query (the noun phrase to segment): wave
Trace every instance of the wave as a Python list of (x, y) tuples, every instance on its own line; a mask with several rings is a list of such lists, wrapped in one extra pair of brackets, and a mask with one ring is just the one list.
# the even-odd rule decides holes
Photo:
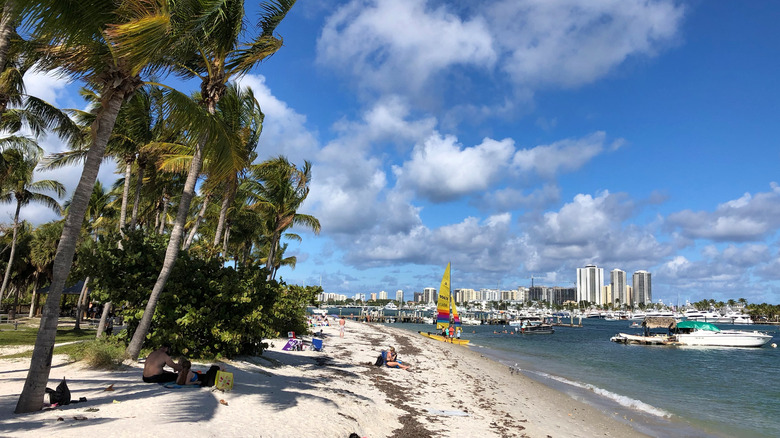
[(633, 409), (659, 417), (668, 418), (672, 416), (672, 414), (663, 410), (638, 400), (603, 389), (590, 384), (581, 383), (561, 377), (538, 371), (526, 370), (515, 368), (517, 371), (521, 371), (525, 373), (534, 374), (544, 378), (553, 380), (578, 388), (588, 390), (594, 393), (607, 398), (615, 402), (624, 407)]

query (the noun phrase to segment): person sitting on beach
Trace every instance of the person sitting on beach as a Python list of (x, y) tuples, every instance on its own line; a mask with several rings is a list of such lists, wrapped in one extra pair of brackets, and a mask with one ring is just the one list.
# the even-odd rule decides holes
[(393, 346), (390, 346), (387, 354), (387, 358), (385, 363), (387, 367), (395, 368), (399, 368), (407, 370), (411, 367), (404, 364), (397, 358), (397, 354)]
[(182, 367), (174, 362), (170, 355), (170, 345), (164, 345), (159, 348), (148, 355), (145, 362), (142, 380), (147, 383), (166, 383), (175, 381), (177, 378), (177, 373), (164, 370), (165, 365), (167, 365), (176, 371), (180, 371)]
[(201, 383), (201, 375), (198, 373), (192, 371), (191, 368), (192, 364), (188, 359), (181, 358), (179, 362), (181, 369), (178, 373), (176, 381), (177, 385), (193, 385)]

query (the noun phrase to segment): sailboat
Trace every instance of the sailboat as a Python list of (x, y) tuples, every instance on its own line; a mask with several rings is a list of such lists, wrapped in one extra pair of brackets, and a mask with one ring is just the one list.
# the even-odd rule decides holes
[[(453, 297), (451, 296), (450, 279), (451, 268), (450, 263), (448, 263), (440, 285), (437, 303), (437, 308), (436, 327), (437, 331), (453, 327), (457, 330), (461, 330), (462, 325)], [(469, 340), (454, 338), (433, 333), (420, 331), (419, 333), (424, 336), (435, 340), (462, 345), (467, 345)]]

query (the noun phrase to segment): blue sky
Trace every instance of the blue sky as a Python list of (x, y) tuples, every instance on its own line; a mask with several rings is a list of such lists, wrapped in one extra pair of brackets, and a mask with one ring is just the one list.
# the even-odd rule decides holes
[[(285, 42), (283, 49), (240, 81), (254, 89), (266, 117), (258, 152), (262, 158), (284, 154), (294, 162), (313, 161), (313, 180), (305, 211), (321, 219), (322, 232), (318, 237), (299, 229), (303, 243), (291, 242), (287, 253), (298, 257), (297, 268), (279, 271), (288, 283), (321, 284), (326, 291), (349, 295), (403, 289), (407, 294), (438, 285), (447, 262), (453, 262), (453, 287), (509, 289), (534, 284), (573, 286), (577, 268), (592, 262), (605, 269), (646, 270), (652, 272), (654, 301), (745, 298), (752, 302), (780, 303), (778, 233), (780, 225), (780, 129), (776, 119), (780, 113), (780, 43), (776, 30), (780, 4), (770, 1), (739, 2), (590, 0), (423, 1), (419, 0), (334, 1), (299, 2), (278, 29)], [(39, 75), (28, 76), (29, 90), (63, 107), (82, 107), (74, 85)], [(36, 224), (54, 218), (41, 207), (30, 206), (22, 214)], [(47, 173), (75, 187), (78, 171)], [(107, 183), (119, 177), (108, 162), (99, 176)], [(55, 138), (42, 141), (51, 152), (63, 149)], [(0, 220), (10, 221), (12, 206), (2, 206)]]

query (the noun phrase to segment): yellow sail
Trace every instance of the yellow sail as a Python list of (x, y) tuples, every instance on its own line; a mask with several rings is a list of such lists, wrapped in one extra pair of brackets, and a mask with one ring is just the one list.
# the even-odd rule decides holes
[(448, 263), (440, 285), (437, 303), (437, 311), (436, 326), (437, 330), (444, 328), (448, 328), (450, 324), (450, 264)]

